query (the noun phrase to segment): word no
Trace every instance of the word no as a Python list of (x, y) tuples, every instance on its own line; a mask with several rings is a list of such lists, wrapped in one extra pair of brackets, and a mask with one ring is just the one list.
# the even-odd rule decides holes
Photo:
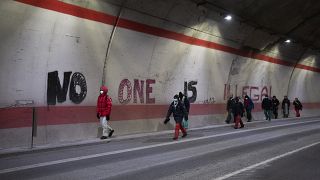
[[(76, 104), (80, 104), (85, 98), (87, 93), (87, 86), (86, 81), (84, 75), (78, 72), (75, 72), (72, 76), (70, 82), (70, 77), (72, 73), (71, 71), (69, 72), (64, 72), (63, 84), (61, 88), (60, 80), (58, 76), (58, 71), (48, 72), (47, 87), (47, 104), (50, 105), (55, 105), (57, 101), (61, 103), (66, 101), (67, 92), (69, 87), (69, 97), (72, 102)], [(70, 83), (70, 88), (69, 86)]]

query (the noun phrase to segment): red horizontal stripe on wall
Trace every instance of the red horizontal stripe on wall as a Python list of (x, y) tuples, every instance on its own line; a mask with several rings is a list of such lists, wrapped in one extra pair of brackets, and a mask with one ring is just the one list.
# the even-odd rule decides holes
[(320, 108), (320, 103), (303, 103), (303, 108), (306, 109), (315, 109)]
[[(35, 118), (38, 126), (53, 125), (71, 124), (86, 123), (98, 123), (99, 121), (96, 117), (96, 106), (50, 106), (48, 107), (35, 107)], [(146, 120), (156, 118), (165, 118), (169, 105), (114, 105), (112, 108), (111, 121), (131, 120), (144, 119)], [(10, 108), (0, 109), (0, 129), (12, 128), (27, 127), (32, 127), (32, 115), (33, 115), (31, 107), (25, 107), (23, 108)], [(191, 104), (190, 115), (203, 115), (226, 114), (226, 104)], [(305, 109), (320, 109), (320, 103), (304, 103), (303, 105)], [(256, 103), (254, 111), (256, 112), (261, 111), (261, 103)]]
[(32, 126), (32, 115), (33, 113), (32, 108), (22, 107), (16, 107), (14, 108), (1, 108), (0, 111), (0, 129), (9, 128), (30, 127)]
[[(315, 72), (320, 72), (320, 68), (299, 64), (297, 66), (293, 63), (283, 60), (256, 53), (249, 51), (242, 50), (212, 42), (204, 40), (189, 36), (179, 33), (156, 27), (148, 25), (125, 19), (121, 18), (120, 17), (118, 25), (119, 27), (128, 29), (156, 36), (170, 39), (182, 42), (187, 44), (194, 45), (217, 50), (238, 55), (241, 56), (251, 58), (285, 66), (294, 67)], [(19, 2), (50, 10), (86, 19), (103, 23), (113, 25), (115, 24), (116, 17), (108, 14), (70, 4), (66, 3), (56, 0), (15, 0)]]
[(62, 106), (50, 106), (48, 107), (37, 107), (36, 110), (36, 114), (37, 124), (41, 126), (44, 125), (50, 125), (67, 124), (88, 123), (93, 122), (97, 122), (96, 116), (96, 112), (95, 107), (91, 106), (66, 106), (68, 107)]
[[(96, 117), (96, 106), (50, 106), (46, 107), (35, 107), (35, 118), (38, 126), (51, 125), (69, 124), (86, 123), (94, 123), (99, 121)], [(112, 107), (111, 120), (113, 121), (142, 119), (165, 118), (169, 105), (116, 105)], [(9, 128), (28, 127), (32, 127), (32, 116), (33, 116), (31, 107), (27, 108), (15, 108), (1, 109), (0, 114), (0, 129)], [(219, 113), (223, 113), (224, 104), (202, 105), (204, 104), (192, 104), (191, 107), (190, 115), (203, 115)]]

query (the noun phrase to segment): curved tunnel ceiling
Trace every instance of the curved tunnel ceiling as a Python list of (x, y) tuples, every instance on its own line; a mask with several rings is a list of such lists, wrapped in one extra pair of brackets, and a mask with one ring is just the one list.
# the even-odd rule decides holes
[(287, 0), (283, 1), (275, 0), (194, 0), (198, 5), (202, 5), (208, 8), (220, 9), (224, 13), (229, 13), (234, 15), (243, 21), (257, 28), (260, 28), (270, 33), (283, 38), (289, 38), (298, 43), (315, 50), (320, 51), (320, 0)]

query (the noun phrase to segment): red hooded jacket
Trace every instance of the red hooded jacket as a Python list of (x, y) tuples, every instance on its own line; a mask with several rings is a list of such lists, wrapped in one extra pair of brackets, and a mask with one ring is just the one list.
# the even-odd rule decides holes
[(103, 93), (99, 95), (99, 96), (97, 100), (97, 112), (99, 115), (100, 116), (109, 116), (111, 112), (112, 103), (112, 99), (107, 95), (108, 91), (108, 88), (105, 86), (101, 86), (100, 90), (104, 92)]

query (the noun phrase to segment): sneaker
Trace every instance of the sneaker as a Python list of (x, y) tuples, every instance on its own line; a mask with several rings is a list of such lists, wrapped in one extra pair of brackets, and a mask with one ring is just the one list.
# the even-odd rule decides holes
[(183, 134), (182, 137), (183, 138), (187, 136), (187, 132), (186, 134)]
[(104, 140), (102, 139), (107, 139), (107, 136), (103, 136), (99, 139)]
[(238, 127), (234, 127), (234, 129), (238, 129)]
[(112, 130), (110, 131), (108, 136), (111, 137), (114, 132), (114, 130)]

